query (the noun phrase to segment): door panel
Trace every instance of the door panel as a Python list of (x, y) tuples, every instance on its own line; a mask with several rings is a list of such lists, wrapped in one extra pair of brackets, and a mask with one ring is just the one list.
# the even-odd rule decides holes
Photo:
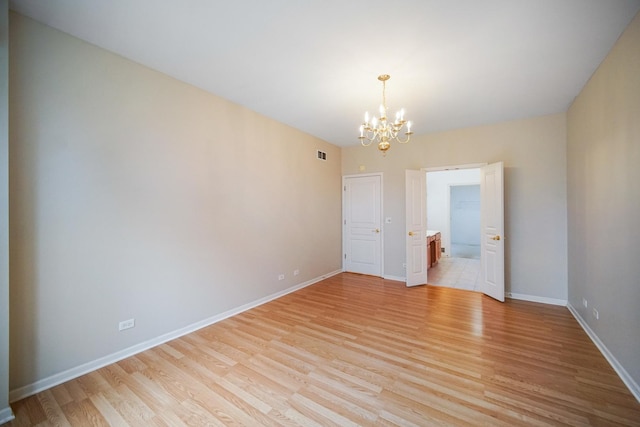
[(481, 282), (480, 286), (483, 293), (503, 302), (505, 293), (504, 272), (504, 204), (503, 189), (504, 185), (503, 174), (503, 162), (498, 162), (481, 168)]
[(382, 246), (381, 217), (382, 213), (381, 204), (381, 175), (353, 177), (344, 177), (343, 182), (344, 210), (343, 214), (344, 238), (344, 270), (357, 273), (382, 276), (382, 265), (381, 260)]
[(407, 170), (405, 186), (406, 192), (406, 232), (405, 236), (406, 240), (406, 286), (413, 286), (427, 284), (426, 209), (426, 173), (419, 171)]

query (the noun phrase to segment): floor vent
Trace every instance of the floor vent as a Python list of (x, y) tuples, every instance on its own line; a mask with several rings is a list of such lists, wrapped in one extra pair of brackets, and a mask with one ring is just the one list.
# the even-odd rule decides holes
[(325, 152), (318, 150), (317, 153), (317, 158), (320, 160), (326, 161), (327, 157), (326, 152)]

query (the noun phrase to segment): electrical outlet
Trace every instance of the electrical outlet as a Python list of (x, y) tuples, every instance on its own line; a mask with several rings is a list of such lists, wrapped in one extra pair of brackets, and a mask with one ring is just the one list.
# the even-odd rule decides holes
[(280, 274), (278, 277), (278, 281), (279, 279), (280, 281), (285, 279), (285, 275), (284, 274)]
[(300, 273), (299, 269), (297, 269), (293, 271), (293, 275), (296, 276), (298, 276)]
[(586, 309), (588, 306), (588, 302), (585, 297), (584, 299), (583, 297), (583, 305)]
[(122, 320), (119, 324), (119, 331), (121, 331), (132, 328), (135, 326), (135, 320), (134, 318), (123, 321)]
[(599, 315), (598, 311), (594, 308), (593, 309), (593, 314), (597, 321), (599, 319)]

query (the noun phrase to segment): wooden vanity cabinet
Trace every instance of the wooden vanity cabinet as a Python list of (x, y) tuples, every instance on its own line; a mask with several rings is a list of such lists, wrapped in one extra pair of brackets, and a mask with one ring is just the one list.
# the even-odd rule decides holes
[(427, 234), (427, 268), (431, 268), (433, 266), (437, 263), (441, 256), (441, 232), (431, 232)]

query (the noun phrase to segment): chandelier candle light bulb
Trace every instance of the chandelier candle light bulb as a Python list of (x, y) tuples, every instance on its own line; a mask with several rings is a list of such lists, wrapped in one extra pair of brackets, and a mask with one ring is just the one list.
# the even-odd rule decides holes
[[(394, 122), (388, 124), (386, 114), (387, 110), (386, 101), (386, 82), (391, 76), (384, 74), (377, 77), (383, 84), (382, 99), (382, 103), (379, 108), (380, 118), (374, 116), (370, 121), (368, 112), (365, 113), (364, 122), (359, 128), (360, 132), (359, 138), (363, 146), (370, 146), (374, 141), (378, 144), (378, 149), (385, 155), (393, 140), (399, 143), (408, 143), (413, 132), (411, 130), (412, 123), (407, 121), (404, 117), (405, 111), (402, 109), (398, 111)], [(405, 125), (408, 127), (404, 133), (406, 139), (401, 139), (400, 132)]]

